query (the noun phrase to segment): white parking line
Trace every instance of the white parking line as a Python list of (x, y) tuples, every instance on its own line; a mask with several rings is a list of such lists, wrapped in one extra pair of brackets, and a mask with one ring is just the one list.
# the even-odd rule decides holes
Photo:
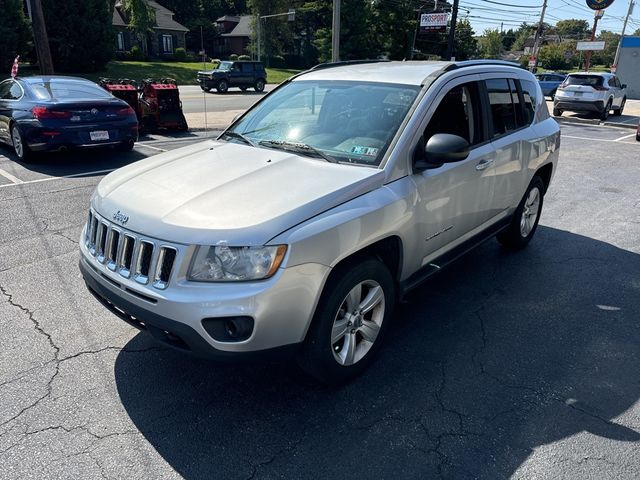
[(108, 169), (87, 172), (83, 172), (74, 174), (52, 177), (49, 177), (27, 181), (20, 181), (18, 178), (19, 183), (15, 183), (3, 185), (0, 185), (0, 188), (11, 187), (19, 185), (25, 185), (37, 183), (40, 183), (68, 178), (82, 177), (96, 175), (113, 172), (116, 168), (112, 168)]
[(636, 136), (636, 135), (635, 131), (634, 133), (618, 138), (613, 141), (618, 142), (622, 140)]
[(7, 179), (13, 183), (11, 184), (20, 184), (24, 182), (3, 169), (0, 169), (0, 176), (1, 176)]
[(145, 143), (136, 143), (136, 146), (142, 147), (150, 149), (161, 152), (165, 152), (168, 151), (168, 150), (152, 146)]
[(616, 142), (623, 143), (618, 141), (621, 140), (625, 138), (627, 138), (632, 135), (619, 138), (614, 140), (612, 139), (606, 139), (590, 138), (586, 137), (574, 136), (563, 134), (562, 133), (562, 138), (566, 138), (582, 140), (590, 141), (607, 142), (612, 142), (610, 143)]

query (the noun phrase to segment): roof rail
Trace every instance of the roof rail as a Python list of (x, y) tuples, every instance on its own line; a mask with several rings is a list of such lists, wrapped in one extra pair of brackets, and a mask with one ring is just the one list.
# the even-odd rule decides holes
[(344, 66), (364, 64), (379, 63), (388, 62), (391, 60), (381, 59), (366, 59), (364, 60), (353, 60), (333, 62), (328, 62), (316, 65), (309, 70), (310, 71), (320, 70), (330, 68)]
[(514, 67), (523, 68), (519, 63), (515, 62), (506, 61), (500, 60), (494, 60), (488, 59), (486, 60), (469, 60), (456, 62), (451, 64), (448, 68), (448, 70), (473, 66), (490, 65), (505, 66), (509, 66)]

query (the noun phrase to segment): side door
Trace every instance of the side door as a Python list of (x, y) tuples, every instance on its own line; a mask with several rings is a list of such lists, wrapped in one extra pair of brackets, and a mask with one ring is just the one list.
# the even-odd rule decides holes
[(491, 216), (500, 216), (517, 206), (522, 196), (527, 174), (526, 170), (532, 147), (530, 140), (531, 131), (530, 126), (534, 119), (534, 111), (530, 108), (525, 108), (525, 101), (520, 82), (517, 78), (504, 75), (483, 75), (484, 80), (483, 85), (490, 112), (489, 119), (489, 134), (495, 154), (495, 186), (491, 211)]
[(11, 139), (9, 129), (9, 124), (11, 120), (13, 104), (11, 90), (15, 82), (14, 80), (8, 79), (0, 83), (0, 140), (7, 143), (11, 143)]
[(421, 171), (414, 170), (412, 178), (418, 194), (416, 209), (416, 222), (422, 249), (422, 265), (426, 265), (430, 260), (460, 243), (488, 220), (493, 197), (494, 179), (494, 151), (489, 141), (485, 121), (486, 113), (478, 75), (471, 75), (453, 80), (442, 87), (427, 109), (414, 150), (414, 155), (426, 157), (424, 147), (432, 136), (439, 133), (453, 134), (465, 138), (470, 144), (470, 155), (464, 160)]

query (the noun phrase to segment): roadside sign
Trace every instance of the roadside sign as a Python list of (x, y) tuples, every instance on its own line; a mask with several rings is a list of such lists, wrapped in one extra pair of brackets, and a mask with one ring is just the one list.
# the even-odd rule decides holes
[(205, 50), (200, 50), (199, 53), (199, 55), (205, 55)]
[(589, 50), (594, 51), (600, 51), (605, 49), (606, 43), (605, 41), (582, 41), (577, 43), (576, 50), (581, 51), (585, 51)]
[(530, 56), (529, 59), (528, 66), (531, 67), (535, 67), (536, 65), (536, 60), (537, 60), (535, 56)]
[(449, 14), (442, 12), (442, 13), (420, 14), (420, 33), (429, 32), (445, 31), (447, 27), (449, 18)]
[(606, 8), (610, 6), (614, 1), (615, 0), (586, 0), (586, 3), (589, 8), (593, 10), (601, 10)]

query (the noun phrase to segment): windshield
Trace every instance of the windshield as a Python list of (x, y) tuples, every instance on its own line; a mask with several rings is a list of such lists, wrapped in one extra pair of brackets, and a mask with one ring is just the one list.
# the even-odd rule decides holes
[(603, 77), (595, 75), (569, 75), (566, 80), (566, 84), (569, 85), (588, 86), (595, 87), (603, 85)]
[[(337, 161), (377, 166), (381, 162), (383, 155), (419, 92), (419, 87), (415, 86), (375, 83), (324, 81), (294, 81), (275, 91), (249, 112), (230, 130), (243, 136), (255, 144), (277, 148), (278, 142), (293, 143), (308, 146)], [(230, 141), (240, 141), (237, 137)]]
[(217, 68), (218, 70), (222, 70), (227, 71), (231, 70), (231, 69), (233, 63), (229, 61), (222, 61)]

